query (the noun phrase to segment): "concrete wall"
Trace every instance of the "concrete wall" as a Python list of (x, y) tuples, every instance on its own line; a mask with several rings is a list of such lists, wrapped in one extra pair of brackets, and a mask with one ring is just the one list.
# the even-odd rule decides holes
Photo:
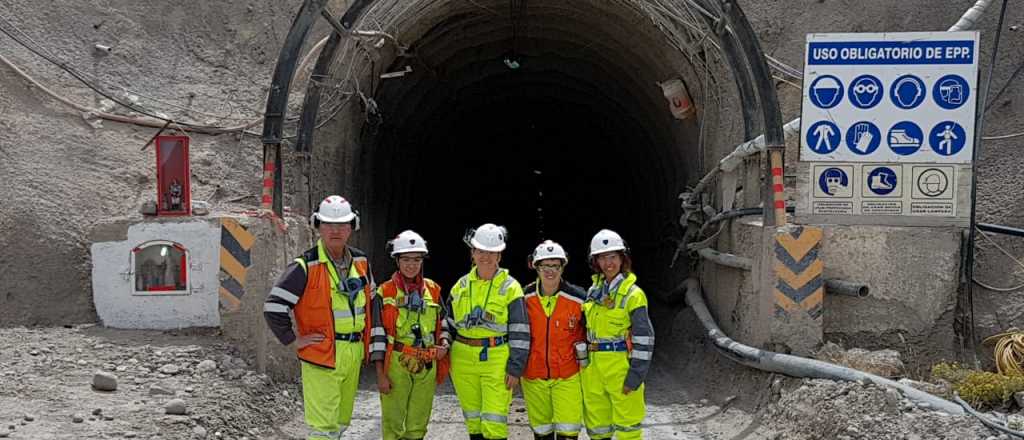
[(274, 283), (290, 262), (311, 246), (312, 232), (305, 217), (295, 216), (286, 218), (288, 228), (284, 232), (265, 220), (253, 218), (242, 219), (241, 223), (256, 237), (251, 250), (251, 264), (247, 272), (245, 291), (238, 309), (234, 311), (222, 311), (222, 328), (224, 336), (237, 344), (244, 355), (260, 370), (279, 380), (292, 380), (298, 376), (300, 366), (293, 347), (282, 346), (269, 330), (263, 316), (263, 305)]
[[(91, 249), (93, 296), (96, 310), (102, 324), (109, 327), (131, 329), (171, 329), (191, 327), (215, 327), (221, 325), (218, 310), (218, 279), (221, 229), (217, 219), (182, 218), (145, 220), (139, 223), (114, 222), (102, 224), (94, 231)], [(187, 294), (136, 293), (134, 281), (133, 249), (148, 242), (157, 240), (174, 242), (186, 247), (189, 267)]]

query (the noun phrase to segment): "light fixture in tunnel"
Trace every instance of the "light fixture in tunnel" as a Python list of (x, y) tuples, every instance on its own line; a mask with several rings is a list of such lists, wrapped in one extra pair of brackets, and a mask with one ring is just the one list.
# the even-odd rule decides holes
[(521, 66), (520, 58), (516, 54), (513, 50), (504, 55), (503, 60), (504, 64), (511, 70), (518, 70)]

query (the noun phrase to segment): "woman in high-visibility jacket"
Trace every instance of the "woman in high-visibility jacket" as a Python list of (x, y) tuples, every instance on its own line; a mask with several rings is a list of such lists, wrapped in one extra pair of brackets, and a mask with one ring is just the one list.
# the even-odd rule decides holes
[(443, 382), (448, 372), (447, 354), (451, 340), (444, 317), (440, 286), (423, 275), (423, 262), (428, 252), (425, 239), (414, 231), (406, 230), (389, 242), (392, 257), (396, 260), (398, 269), (389, 280), (380, 285), (377, 296), (382, 302), (382, 316), (379, 327), (373, 330), (387, 334), (387, 348), (383, 363), (377, 363), (377, 383), (380, 394), (382, 413), (382, 439), (387, 440), (419, 440), (425, 437), (431, 413), (436, 384)]
[(507, 420), (513, 390), (523, 372), (530, 349), (530, 331), (523, 301), (523, 291), (520, 285), (506, 270), (499, 267), (502, 252), (506, 246), (506, 228), (487, 223), (468, 233), (465, 239), (470, 248), (474, 265), (469, 273), (461, 278), (451, 289), (449, 326), (456, 334), (451, 350), (451, 375), (453, 384), (460, 403), (471, 440), (494, 439), (506, 439), (508, 435)]
[(617, 438), (621, 440), (642, 438), (641, 424), (645, 416), (644, 383), (652, 358), (655, 336), (648, 314), (648, 304), (645, 294), (637, 285), (628, 248), (620, 235), (610, 230), (601, 230), (591, 239), (590, 251), (591, 265), (596, 273), (584, 304), (589, 354), (589, 364), (582, 371), (586, 428), (591, 439)]
[(525, 300), (531, 331), (531, 349), (522, 385), (530, 425), (536, 439), (577, 439), (582, 426), (583, 414), (582, 390), (577, 353), (585, 354), (585, 332), (582, 307), (586, 295), (583, 289), (562, 279), (563, 270), (569, 259), (562, 246), (548, 239), (539, 245), (530, 256), (529, 266), (538, 272), (538, 280), (525, 287)]

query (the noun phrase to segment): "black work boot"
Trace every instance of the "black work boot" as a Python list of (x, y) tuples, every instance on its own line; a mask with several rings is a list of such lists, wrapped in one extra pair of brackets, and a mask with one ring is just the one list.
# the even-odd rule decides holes
[(469, 436), (470, 440), (486, 440), (483, 434), (470, 434)]
[(554, 440), (555, 438), (555, 434), (553, 433), (548, 434), (544, 435), (536, 434), (535, 432), (534, 436), (535, 440)]

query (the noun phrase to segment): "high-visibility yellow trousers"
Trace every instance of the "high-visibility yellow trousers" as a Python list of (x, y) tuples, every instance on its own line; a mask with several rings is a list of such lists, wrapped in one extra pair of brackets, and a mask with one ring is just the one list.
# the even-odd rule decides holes
[(564, 379), (537, 380), (523, 379), (521, 383), (530, 425), (535, 434), (546, 435), (556, 432), (560, 435), (577, 436), (582, 428), (583, 410), (581, 375), (578, 373)]
[(509, 358), (509, 348), (507, 344), (488, 348), (488, 357), (486, 361), (480, 361), (481, 347), (470, 346), (456, 341), (452, 346), (451, 355), (451, 378), (463, 412), (469, 434), (481, 434), (488, 439), (508, 438), (507, 419), (512, 397), (512, 390), (507, 389), (505, 383), (507, 362)]
[(301, 366), (305, 419), (312, 431), (309, 440), (334, 440), (339, 439), (350, 423), (359, 380), (360, 370), (364, 354), (363, 342), (338, 341), (336, 345), (336, 369), (331, 369), (304, 362)]
[(587, 431), (591, 439), (608, 439), (614, 435), (617, 440), (642, 439), (641, 423), (645, 416), (644, 384), (627, 395), (622, 392), (624, 383), (629, 367), (628, 355), (624, 352), (590, 352), (590, 364), (582, 370), (583, 396)]
[(389, 369), (387, 373), (391, 383), (391, 390), (389, 394), (380, 394), (382, 413), (382, 436), (384, 440), (413, 439), (421, 439), (425, 437), (432, 409), (432, 405), (436, 386), (436, 361), (432, 368), (423, 370), (414, 374), (409, 372), (399, 361), (400, 353), (395, 352), (391, 360)]

